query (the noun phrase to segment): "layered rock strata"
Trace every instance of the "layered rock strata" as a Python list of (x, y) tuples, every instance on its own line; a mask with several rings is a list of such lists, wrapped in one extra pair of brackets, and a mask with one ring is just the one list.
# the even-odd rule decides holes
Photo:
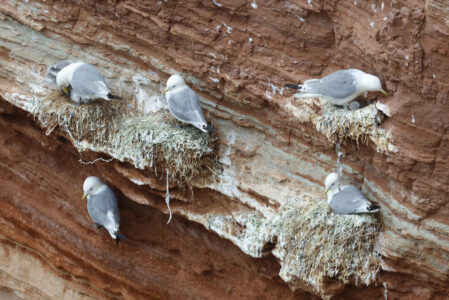
[[(410, 297), (418, 299), (445, 298), (448, 294), (449, 227), (448, 114), (449, 85), (446, 79), (449, 72), (447, 12), (444, 1), (301, 1), (55, 1), (9, 1), (0, 5), (0, 81), (2, 141), (1, 242), (0, 291), (19, 298), (136, 298), (310, 298), (311, 294), (349, 298)], [(155, 168), (139, 168), (135, 161), (121, 158), (109, 150), (107, 140), (101, 149), (79, 144), (59, 125), (44, 127), (35, 109), (45, 100), (63, 101), (44, 79), (47, 66), (65, 58), (80, 58), (101, 68), (116, 95), (121, 93), (128, 110), (147, 116), (165, 111), (158, 95), (170, 73), (180, 72), (200, 96), (208, 118), (217, 130), (216, 150), (218, 169), (212, 168), (213, 180), (193, 183), (187, 188), (172, 180), (170, 184), (171, 206), (175, 216), (171, 224), (165, 226), (166, 219), (164, 163)], [(315, 203), (323, 202), (322, 183), (327, 174), (335, 169), (335, 144), (337, 135), (342, 144), (344, 178), (360, 187), (369, 198), (383, 206), (379, 217), (381, 228), (372, 250), (380, 255), (380, 272), (368, 287), (358, 281), (324, 277), (318, 288), (300, 277), (281, 251), (280, 234), (274, 240), (251, 223), (254, 218), (267, 225), (297, 200), (309, 198)], [(378, 95), (368, 95), (375, 104), (364, 109), (373, 121), (359, 140), (355, 124), (349, 131), (331, 130), (336, 111), (315, 101), (303, 102), (294, 99), (282, 84), (321, 76), (337, 69), (355, 67), (380, 76), (391, 95), (377, 100)], [(105, 232), (91, 229), (80, 195), (83, 178), (96, 173), (120, 192), (123, 231), (131, 240), (116, 247)]]

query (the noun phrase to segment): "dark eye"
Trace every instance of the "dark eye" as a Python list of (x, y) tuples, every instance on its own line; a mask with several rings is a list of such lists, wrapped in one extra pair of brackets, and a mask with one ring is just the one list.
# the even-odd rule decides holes
[(175, 87), (175, 85), (171, 86), (174, 87)]

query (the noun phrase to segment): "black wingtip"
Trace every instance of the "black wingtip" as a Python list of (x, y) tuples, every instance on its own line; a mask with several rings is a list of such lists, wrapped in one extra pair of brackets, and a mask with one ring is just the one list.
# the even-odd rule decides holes
[(213, 128), (211, 124), (208, 124), (206, 128), (206, 129), (210, 135), (211, 135), (215, 134), (215, 130)]
[(117, 231), (116, 234), (116, 244), (118, 245), (121, 239), (122, 240), (127, 240), (126, 236), (125, 236), (119, 231)]
[(380, 208), (380, 206), (376, 205), (370, 205), (372, 206), (368, 206), (367, 209), (369, 211), (379, 210)]
[(107, 96), (109, 100), (121, 100), (122, 98), (120, 96), (114, 95), (110, 93), (107, 95)]
[(295, 84), (285, 84), (284, 86), (289, 88), (296, 89), (297, 89), (297, 90), (301, 88), (301, 85)]

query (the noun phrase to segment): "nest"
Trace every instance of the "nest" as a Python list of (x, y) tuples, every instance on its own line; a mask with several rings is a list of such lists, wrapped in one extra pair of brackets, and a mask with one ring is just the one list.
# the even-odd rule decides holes
[(367, 144), (370, 139), (376, 146), (379, 151), (388, 151), (392, 140), (390, 133), (380, 127), (382, 120), (382, 114), (373, 103), (363, 108), (356, 110), (350, 110), (340, 109), (330, 104), (326, 103), (322, 105), (322, 114), (316, 120), (315, 124), (317, 129), (326, 135), (329, 140), (334, 143), (342, 143), (348, 138), (357, 142), (357, 143), (361, 142)]
[(261, 257), (271, 243), (276, 242), (276, 246), (272, 251), (274, 255), (278, 257), (281, 265), (280, 276), (292, 289), (301, 288), (306, 288), (324, 297), (326, 296), (326, 283), (329, 278), (356, 285), (363, 284), (367, 286), (374, 282), (380, 269), (380, 258), (374, 248), (380, 228), (380, 223), (377, 215), (371, 214), (345, 215), (333, 213), (324, 199), (318, 199), (307, 196), (301, 196), (300, 198), (291, 200), (281, 205), (277, 214), (270, 220), (257, 213), (243, 213), (232, 218), (224, 219), (210, 218), (209, 221), (217, 232), (228, 231), (222, 235), (235, 235), (235, 243), (248, 254), (254, 257)]
[(41, 125), (47, 129), (47, 136), (57, 127), (68, 135), (79, 152), (90, 151), (104, 153), (120, 161), (132, 163), (136, 168), (168, 171), (173, 181), (182, 184), (203, 183), (213, 174), (212, 170), (215, 163), (215, 143), (209, 135), (191, 126), (180, 127), (177, 120), (167, 111), (160, 111), (147, 115), (143, 115), (134, 110), (128, 108), (123, 102), (115, 101), (99, 101), (94, 103), (78, 106), (62, 99), (59, 93), (57, 97), (50, 95), (46, 98), (36, 102), (31, 112), (36, 116)]
[(380, 258), (376, 253), (374, 249), (376, 238), (380, 229), (380, 224), (376, 215), (369, 214), (349, 215), (336, 214), (331, 211), (325, 201), (319, 201), (305, 198), (291, 201), (281, 207), (279, 213), (272, 221), (272, 234), (277, 238), (278, 246), (275, 250), (275, 255), (281, 258), (281, 267), (280, 276), (287, 282), (291, 284), (299, 281), (311, 287), (314, 291), (324, 295), (324, 282), (326, 278), (332, 278), (357, 285), (362, 284), (369, 285), (374, 282), (380, 269)]
[(360, 143), (366, 144), (370, 141), (376, 145), (377, 151), (389, 152), (395, 152), (396, 150), (392, 143), (392, 138), (391, 133), (380, 127), (384, 117), (383, 113), (377, 109), (375, 104), (370, 104), (362, 108), (355, 110), (351, 110), (341, 109), (325, 101), (321, 101), (321, 113), (314, 99), (301, 99), (301, 101), (295, 99), (295, 101), (287, 101), (284, 107), (286, 111), (290, 112), (300, 123), (311, 122), (315, 125), (316, 129), (325, 135), (329, 141), (335, 144), (339, 143), (342, 144), (350, 140)]

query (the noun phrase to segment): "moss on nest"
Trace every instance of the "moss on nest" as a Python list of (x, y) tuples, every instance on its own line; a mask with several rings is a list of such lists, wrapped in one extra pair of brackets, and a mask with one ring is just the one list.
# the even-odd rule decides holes
[(105, 153), (120, 161), (130, 162), (138, 169), (151, 168), (155, 170), (168, 170), (172, 179), (180, 184), (203, 183), (210, 178), (215, 162), (215, 144), (212, 138), (208, 135), (191, 126), (179, 127), (178, 122), (168, 111), (161, 111), (148, 115), (143, 115), (133, 109), (128, 108), (123, 102), (115, 101), (99, 101), (94, 103), (78, 106), (64, 100), (61, 95), (57, 93), (49, 96), (45, 99), (37, 101), (32, 111), (49, 135), (57, 126), (68, 135), (79, 152), (90, 151)]
[(300, 200), (296, 199), (285, 204), (280, 208), (279, 213), (272, 221), (272, 234), (277, 238), (278, 244), (275, 254), (281, 258), (281, 269), (280, 276), (289, 283), (300, 281), (310, 285), (317, 293), (324, 294), (324, 278), (336, 278), (346, 283), (350, 282), (356, 285), (361, 283), (368, 285), (374, 282), (380, 269), (380, 257), (375, 253), (374, 245), (380, 226), (377, 216), (372, 214), (342, 215), (333, 213), (329, 208), (325, 200), (318, 201), (304, 197)]

